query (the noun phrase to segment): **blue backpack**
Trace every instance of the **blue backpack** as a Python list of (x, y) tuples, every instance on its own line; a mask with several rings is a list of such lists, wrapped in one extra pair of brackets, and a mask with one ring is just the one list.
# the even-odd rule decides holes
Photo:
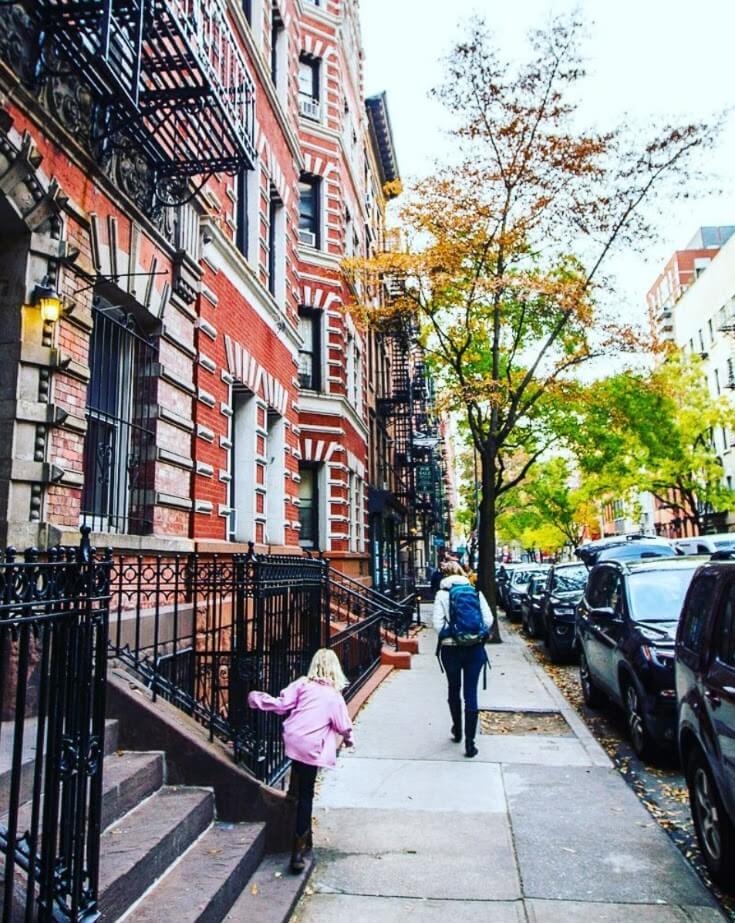
[(479, 644), (483, 644), (488, 640), (489, 634), (484, 622), (480, 605), (478, 592), (471, 584), (458, 584), (451, 587), (449, 591), (449, 624), (442, 629), (440, 636), (440, 641), (446, 638), (451, 638), (457, 646), (467, 646)]

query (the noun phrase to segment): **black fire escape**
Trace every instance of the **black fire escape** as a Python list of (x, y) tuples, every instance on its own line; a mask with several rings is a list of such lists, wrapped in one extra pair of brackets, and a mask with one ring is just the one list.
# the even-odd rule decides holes
[(130, 146), (147, 161), (155, 175), (157, 195), (162, 199), (188, 194), (188, 177), (205, 177), (222, 172), (234, 174), (253, 167), (256, 156), (254, 144), (254, 84), (227, 18), (225, 0), (39, 0), (26, 6), (38, 24), (39, 62), (36, 77), (39, 81), (63, 73), (74, 73), (86, 83), (95, 101), (93, 132), (97, 156), (103, 161), (117, 146)]
[[(418, 340), (418, 330), (412, 318), (399, 312), (384, 324), (383, 333), (390, 357), (391, 379), (386, 393), (378, 399), (377, 408), (392, 433), (396, 497), (405, 512), (399, 536), (399, 547), (402, 559), (402, 581), (411, 586), (424, 575), (416, 573), (421, 558), (428, 563), (437, 544), (449, 541), (449, 514), (446, 490), (446, 458), (435, 403), (433, 383)], [(385, 285), (388, 303), (400, 297), (402, 282), (394, 279)], [(423, 557), (417, 552), (423, 547)]]

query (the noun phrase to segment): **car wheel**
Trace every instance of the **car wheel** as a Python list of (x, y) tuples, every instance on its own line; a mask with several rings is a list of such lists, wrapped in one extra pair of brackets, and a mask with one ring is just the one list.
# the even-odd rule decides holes
[(623, 698), (629, 738), (635, 752), (643, 760), (648, 760), (653, 756), (654, 750), (647, 725), (642, 701), (636, 686), (632, 681), (628, 680), (624, 685), (623, 692)]
[(596, 685), (594, 684), (584, 650), (580, 652), (579, 675), (583, 698), (586, 705), (591, 708), (596, 708), (601, 706), (604, 701), (604, 697)]
[(695, 751), (690, 758), (687, 770), (687, 780), (689, 791), (691, 812), (699, 845), (709, 872), (713, 880), (730, 893), (735, 892), (735, 884), (732, 877), (732, 869), (735, 862), (735, 828), (726, 813), (707, 761), (700, 751)]

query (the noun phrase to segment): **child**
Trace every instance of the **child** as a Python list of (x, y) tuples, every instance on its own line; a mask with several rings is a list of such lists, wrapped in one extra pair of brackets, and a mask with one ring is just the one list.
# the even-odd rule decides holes
[(283, 737), (286, 756), (292, 760), (292, 778), (296, 781), (298, 794), (295, 832), (291, 861), (291, 871), (301, 873), (305, 867), (305, 854), (311, 847), (311, 819), (314, 788), (318, 767), (335, 767), (337, 750), (336, 737), (341, 734), (345, 746), (352, 747), (352, 725), (342, 693), (348, 683), (337, 657), (331, 649), (320, 649), (313, 657), (306, 677), (301, 677), (292, 683), (276, 698), (262, 692), (251, 692), (248, 697), (250, 707), (288, 715), (283, 725)]

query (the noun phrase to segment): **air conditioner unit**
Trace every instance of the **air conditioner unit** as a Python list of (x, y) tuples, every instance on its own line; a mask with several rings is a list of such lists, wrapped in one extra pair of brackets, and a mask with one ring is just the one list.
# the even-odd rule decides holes
[(316, 235), (314, 232), (307, 229), (299, 229), (299, 241), (303, 244), (310, 247), (315, 248), (316, 246)]
[(320, 102), (319, 100), (309, 96), (302, 95), (299, 99), (299, 107), (301, 115), (312, 120), (319, 121), (320, 119)]

